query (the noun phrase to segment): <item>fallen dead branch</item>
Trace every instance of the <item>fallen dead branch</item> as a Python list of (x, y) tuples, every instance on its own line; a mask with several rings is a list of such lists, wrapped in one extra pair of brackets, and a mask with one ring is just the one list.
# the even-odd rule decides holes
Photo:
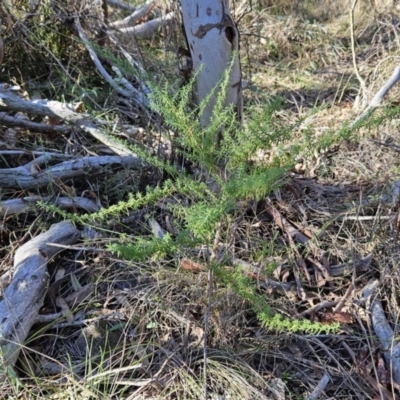
[(0, 125), (4, 125), (10, 127), (16, 127), (25, 129), (29, 129), (30, 131), (49, 134), (50, 133), (58, 133), (65, 134), (69, 133), (72, 129), (68, 126), (60, 125), (53, 125), (49, 124), (32, 122), (28, 119), (24, 118), (19, 118), (14, 116), (10, 116), (3, 112), (0, 115)]
[[(111, 30), (107, 30), (107, 34), (108, 38), (114, 45), (118, 47), (119, 50), (129, 63), (131, 67), (135, 72), (135, 77), (137, 77), (137, 81), (140, 88), (140, 93), (144, 93), (146, 100), (150, 96), (151, 90), (145, 82), (144, 79), (146, 73), (142, 65), (132, 57), (132, 56), (124, 47), (119, 41)], [(115, 66), (114, 71), (118, 76), (118, 70)], [(154, 110), (152, 114), (155, 114)]]
[(19, 149), (15, 149), (13, 150), (0, 150), (0, 155), (3, 156), (7, 156), (5, 155), (12, 156), (26, 155), (29, 156), (42, 156), (47, 155), (45, 156), (51, 157), (50, 156), (60, 160), (63, 159), (69, 159), (73, 158), (73, 155), (68, 155), (60, 153), (55, 152), (35, 151), (31, 151)]
[(350, 126), (351, 127), (372, 115), (375, 110), (382, 105), (384, 98), (389, 92), (397, 83), (400, 79), (400, 68), (398, 65), (394, 70), (391, 76), (388, 80), (379, 90), (374, 97), (371, 102), (368, 106), (353, 122)]
[(132, 12), (137, 8), (121, 1), (115, 0), (107, 0), (107, 4), (111, 6), (112, 7), (127, 10)]
[[(243, 274), (258, 281), (258, 283), (263, 289), (277, 291), (283, 294), (291, 292), (293, 288), (293, 284), (285, 282), (281, 282), (277, 280), (266, 277), (263, 273), (262, 268), (257, 267), (247, 262), (234, 257), (230, 257), (230, 263), (235, 266), (240, 268)], [(367, 271), (370, 267), (372, 260), (372, 254), (370, 254), (365, 257), (350, 263), (345, 264), (333, 265), (330, 268), (331, 277), (337, 277), (344, 276), (355, 271), (359, 273)], [(207, 267), (200, 263), (194, 261), (187, 258), (183, 258), (180, 265), (182, 269), (188, 271), (196, 273), (207, 271)], [(322, 304), (318, 304), (314, 307), (312, 307), (296, 317), (303, 317), (320, 309), (326, 307), (333, 307), (339, 303), (343, 306), (342, 302), (347, 298), (348, 293), (340, 302), (326, 302)], [(232, 270), (233, 266), (226, 266), (225, 269)], [(196, 249), (197, 254), (201, 252)], [(336, 312), (340, 312), (339, 308)]]
[(170, 12), (164, 16), (160, 17), (150, 20), (145, 23), (131, 27), (121, 27), (117, 29), (123, 33), (133, 35), (137, 38), (143, 39), (144, 38), (148, 38), (155, 34), (158, 29), (166, 25), (171, 24), (173, 19), (175, 15), (175, 12)]
[(155, 6), (155, 3), (156, 2), (152, 1), (146, 4), (145, 4), (141, 7), (125, 18), (121, 20), (115, 21), (109, 24), (109, 27), (116, 29), (118, 29), (122, 27), (127, 27), (135, 25), (138, 21), (144, 18)]
[(372, 261), (372, 254), (368, 254), (367, 256), (356, 261), (351, 263), (341, 264), (331, 266), (330, 269), (331, 276), (334, 277), (344, 276), (350, 274), (355, 270), (359, 273), (360, 272), (366, 272), (370, 268)]
[(20, 97), (13, 88), (6, 84), (0, 85), (0, 111), (11, 111), (50, 117), (51, 118), (63, 120), (88, 133), (104, 144), (114, 152), (121, 156), (132, 156), (137, 157), (134, 153), (108, 135), (105, 135), (100, 128), (90, 121), (88, 117), (78, 112), (79, 108), (74, 105), (66, 103), (61, 103), (57, 101), (37, 100), (28, 101)]
[(126, 80), (122, 80), (119, 76), (117, 80), (112, 78), (105, 69), (96, 53), (90, 43), (81, 25), (80, 21), (77, 16), (75, 19), (75, 27), (78, 33), (80, 38), (87, 49), (96, 67), (99, 72), (103, 77), (117, 92), (119, 94), (129, 99), (135, 98), (142, 106), (148, 107), (149, 101), (143, 93), (137, 89)]
[(58, 198), (35, 196), (26, 197), (17, 199), (12, 199), (0, 202), (0, 216), (1, 218), (10, 216), (24, 212), (25, 213), (37, 209), (37, 203), (41, 202), (53, 205), (62, 209), (81, 209), (91, 213), (99, 210), (98, 205), (92, 200), (82, 197), (56, 197)]
[(52, 158), (44, 155), (22, 166), (0, 170), (0, 187), (6, 188), (23, 189), (29, 189), (35, 187), (43, 187), (48, 185), (49, 183), (79, 176), (89, 173), (97, 172), (107, 166), (116, 165), (128, 167), (137, 167), (141, 166), (141, 162), (136, 157), (128, 156), (124, 157), (112, 156), (101, 156), (85, 157), (75, 160), (68, 160), (42, 170), (40, 169), (50, 162)]
[(400, 385), (400, 343), (396, 343), (395, 338), (395, 334), (387, 320), (381, 302), (377, 296), (379, 285), (378, 279), (370, 282), (363, 288), (361, 301), (365, 301), (367, 304), (371, 304), (369, 308), (371, 321), (376, 335), (381, 343), (384, 353), (384, 357), (388, 367), (390, 367), (392, 378), (395, 384)]
[(18, 357), (21, 346), (29, 334), (31, 328), (38, 319), (39, 312), (43, 304), (48, 285), (49, 277), (47, 270), (47, 262), (62, 250), (57, 247), (51, 246), (50, 242), (68, 245), (77, 242), (82, 234), (68, 220), (54, 225), (48, 230), (23, 245), (16, 251), (14, 259), (14, 273), (11, 283), (5, 290), (4, 297), (0, 304), (0, 318), (2, 322), (0, 326), (0, 339), (2, 367), (0, 374), (0, 380), (5, 380), (7, 372), (11, 372)]
[(324, 308), (331, 308), (337, 305), (338, 302), (336, 301), (324, 301), (321, 303), (317, 304), (302, 312), (295, 315), (294, 314), (294, 318), (301, 319), (299, 318), (303, 318), (308, 315), (313, 314), (320, 310)]

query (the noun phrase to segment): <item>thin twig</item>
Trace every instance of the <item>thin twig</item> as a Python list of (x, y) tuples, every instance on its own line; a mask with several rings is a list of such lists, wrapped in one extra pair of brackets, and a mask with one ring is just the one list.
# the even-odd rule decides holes
[[(333, 313), (337, 313), (340, 312), (345, 304), (346, 300), (349, 298), (353, 291), (355, 287), (354, 282), (352, 282), (349, 286), (345, 293), (341, 299), (337, 304), (333, 310)], [(354, 281), (354, 278), (356, 269), (354, 265), (353, 266), (353, 274), (352, 281)]]
[(316, 312), (323, 308), (328, 308), (336, 306), (339, 303), (336, 301), (324, 301), (321, 303), (317, 304), (302, 312), (295, 315), (294, 314), (294, 318), (303, 318), (308, 315)]
[(395, 151), (400, 152), (400, 146), (397, 145), (392, 143), (386, 143), (378, 141), (377, 140), (371, 139), (370, 142), (374, 144), (389, 148), (394, 150)]
[(357, 64), (355, 48), (354, 27), (354, 10), (358, 0), (353, 0), (350, 11), (350, 25), (351, 43), (352, 57), (354, 70), (357, 78), (359, 80), (362, 91), (362, 96), (363, 100), (365, 98), (366, 86), (365, 80), (362, 78), (359, 72)]

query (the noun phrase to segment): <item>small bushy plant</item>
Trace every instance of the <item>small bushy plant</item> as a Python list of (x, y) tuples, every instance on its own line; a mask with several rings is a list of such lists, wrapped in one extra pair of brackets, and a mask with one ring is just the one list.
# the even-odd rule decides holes
[[(229, 81), (229, 69), (221, 80), (217, 101), (210, 125), (203, 130), (200, 126), (199, 117), (210, 96), (196, 107), (191, 102), (194, 78), (184, 88), (177, 89), (174, 85), (166, 83), (161, 86), (152, 85), (152, 106), (164, 119), (165, 124), (176, 133), (172, 138), (179, 154), (201, 173), (193, 174), (153, 155), (138, 146), (129, 146), (150, 165), (165, 172), (168, 177), (160, 186), (148, 187), (145, 193), (130, 194), (128, 199), (95, 213), (78, 216), (69, 214), (52, 206), (43, 206), (49, 211), (56, 212), (79, 223), (98, 223), (125, 215), (129, 212), (153, 205), (164, 199), (172, 196), (189, 200), (170, 205), (170, 209), (178, 221), (184, 221), (177, 235), (165, 234), (161, 237), (148, 237), (128, 238), (121, 236), (119, 243), (109, 244), (108, 249), (127, 259), (140, 261), (176, 257), (200, 245), (213, 243), (215, 237), (229, 225), (241, 202), (251, 200), (259, 201), (284, 183), (286, 172), (294, 165), (296, 158), (307, 156), (350, 137), (362, 126), (376, 126), (382, 120), (394, 118), (398, 113), (398, 109), (386, 109), (377, 117), (364, 120), (355, 126), (344, 125), (342, 129), (315, 136), (312, 127), (303, 130), (301, 139), (293, 140), (294, 132), (301, 122), (291, 125), (280, 122), (276, 115), (282, 104), (279, 99), (265, 104), (260, 108), (254, 105), (246, 110), (243, 124), (238, 123), (234, 110), (224, 106), (226, 88)], [(338, 328), (338, 324), (324, 325), (304, 320), (293, 321), (274, 312), (269, 305), (268, 299), (259, 293), (255, 282), (237, 271), (228, 272), (214, 261), (213, 266), (218, 280), (229, 287), (249, 303), (264, 326), (275, 331), (331, 332)], [(269, 162), (253, 160), (257, 151), (275, 147), (276, 152)], [(221, 138), (216, 146), (216, 135)]]
[[(293, 164), (294, 158), (275, 159), (272, 164), (253, 161), (256, 151), (275, 145), (283, 144), (291, 138), (293, 127), (280, 125), (273, 116), (280, 106), (279, 100), (265, 105), (260, 109), (252, 108), (245, 114), (245, 123), (242, 125), (237, 122), (233, 109), (224, 106), (225, 92), (229, 79), (229, 70), (223, 77), (219, 86), (220, 90), (210, 125), (204, 129), (200, 128), (199, 117), (208, 99), (204, 100), (198, 107), (193, 107), (190, 102), (194, 79), (186, 86), (177, 91), (172, 85), (153, 86), (152, 104), (155, 111), (162, 115), (167, 125), (177, 134), (174, 139), (181, 155), (204, 173), (197, 175), (177, 171), (165, 162), (164, 166), (171, 172), (172, 179), (165, 181), (161, 188), (149, 188), (146, 195), (132, 195), (128, 201), (98, 214), (99, 219), (106, 214), (113, 214), (160, 200), (164, 197), (173, 194), (190, 198), (190, 206), (175, 204), (172, 208), (173, 214), (181, 220), (185, 221), (176, 238), (167, 233), (163, 238), (138, 238), (131, 244), (110, 244), (109, 249), (128, 259), (141, 260), (152, 257), (162, 258), (175, 256), (201, 244), (212, 243), (220, 227), (227, 226), (231, 217), (235, 212), (238, 202), (245, 200), (260, 200), (284, 182), (285, 173)], [(238, 294), (251, 305), (262, 324), (275, 331), (304, 331), (312, 333), (337, 329), (337, 325), (327, 326), (305, 320), (292, 321), (273, 312), (265, 295), (259, 294), (255, 283), (235, 269), (233, 273), (227, 271), (217, 263), (213, 263), (212, 267), (218, 280)], [(216, 137), (219, 132), (221, 137), (220, 144), (216, 146)], [(214, 185), (206, 184), (213, 181)]]

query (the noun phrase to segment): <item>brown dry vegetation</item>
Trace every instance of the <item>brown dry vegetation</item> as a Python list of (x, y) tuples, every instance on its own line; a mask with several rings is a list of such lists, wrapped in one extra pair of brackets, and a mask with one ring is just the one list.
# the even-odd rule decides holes
[[(257, 294), (266, 298), (273, 310), (293, 319), (305, 318), (327, 324), (340, 323), (337, 333), (294, 333), (263, 328), (250, 302), (216, 274), (209, 274), (205, 254), (181, 251), (175, 258), (160, 256), (144, 261), (122, 259), (105, 250), (108, 243), (152, 235), (148, 224), (150, 216), (169, 233), (183, 221), (174, 221), (167, 204), (192, 201), (180, 193), (98, 224), (91, 222), (92, 235), (80, 248), (64, 252), (48, 266), (52, 278), (42, 314), (57, 312), (56, 299), (73, 294), (92, 281), (94, 289), (80, 305), (70, 308), (73, 317), (35, 326), (17, 364), (18, 378), (12, 377), (0, 387), (0, 398), (107, 399), (202, 399), (207, 389), (209, 399), (308, 399), (325, 373), (330, 379), (319, 399), (396, 399), (400, 393), (391, 376), (391, 364), (383, 359), (384, 351), (372, 326), (367, 305), (360, 300), (362, 291), (369, 280), (379, 279), (378, 299), (382, 301), (385, 316), (397, 336), (398, 330), (400, 291), (398, 230), (399, 118), (393, 117), (360, 129), (354, 137), (298, 159), (282, 186), (264, 200), (241, 203), (214, 243), (214, 249), (229, 247), (229, 255), (252, 269), (257, 282)], [(306, 126), (311, 126), (315, 135), (340, 129), (343, 123), (354, 120), (399, 63), (400, 41), (400, 13), (395, 1), (359, 0), (354, 13), (354, 35), (358, 69), (367, 86), (363, 93), (353, 69), (349, 2), (328, 0), (288, 1), (263, 0), (248, 2), (234, 0), (232, 6), (239, 23), (246, 107), (257, 107), (279, 96), (285, 103), (275, 116), (288, 125), (303, 120), (294, 130), (293, 141), (299, 140)], [(129, 140), (164, 155), (162, 136), (167, 130), (160, 119), (134, 104), (127, 104), (98, 76), (83, 45), (76, 38), (66, 15), (73, 0), (40, 7), (41, 13), (18, 24), (28, 4), (16, 0), (8, 10), (0, 8), (5, 55), (0, 70), (0, 83), (19, 83), (30, 95), (74, 102), (82, 100), (93, 113), (108, 121), (110, 133), (118, 125)], [(25, 192), (1, 188), (1, 200), (31, 196), (88, 196), (104, 208), (127, 198), (129, 194), (160, 185), (166, 176), (155, 168), (137, 171), (110, 168), (91, 176), (53, 183), (47, 187)], [(30, 154), (8, 156), (1, 152), (9, 149), (61, 151), (76, 157), (107, 153), (107, 149), (75, 128), (68, 134), (49, 135), (4, 127), (0, 123), (0, 168), (20, 166), (33, 158)], [(178, 23), (163, 29), (151, 39), (133, 40), (124, 43), (155, 80), (178, 78), (176, 48), (183, 41)], [(59, 213), (37, 208), (34, 213), (3, 217), (1, 223), (0, 250), (2, 275), (10, 271), (15, 250), (24, 242), (63, 218)], [(96, 32), (90, 29), (96, 17), (91, 7), (79, 9), (89, 39), (96, 41)], [(150, 19), (177, 6), (163, 3), (151, 12)], [(396, 87), (385, 102), (394, 108), (398, 104)], [(268, 162), (276, 149), (264, 149), (263, 158)], [(125, 13), (114, 9), (109, 18), (115, 20)], [(329, 280), (321, 271), (330, 267)], [(278, 283), (276, 287), (267, 284), (268, 280)], [(108, 42), (114, 55), (119, 52)]]

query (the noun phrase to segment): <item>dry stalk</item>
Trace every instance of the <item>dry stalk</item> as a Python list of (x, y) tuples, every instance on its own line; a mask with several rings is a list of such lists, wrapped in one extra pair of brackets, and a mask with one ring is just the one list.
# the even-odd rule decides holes
[(358, 0), (353, 0), (353, 2), (350, 9), (350, 23), (351, 43), (352, 57), (354, 70), (357, 78), (359, 80), (362, 92), (362, 98), (363, 100), (367, 97), (365, 97), (366, 93), (366, 85), (365, 81), (361, 76), (359, 72), (359, 71), (356, 58), (355, 46), (354, 29), (354, 10)]

